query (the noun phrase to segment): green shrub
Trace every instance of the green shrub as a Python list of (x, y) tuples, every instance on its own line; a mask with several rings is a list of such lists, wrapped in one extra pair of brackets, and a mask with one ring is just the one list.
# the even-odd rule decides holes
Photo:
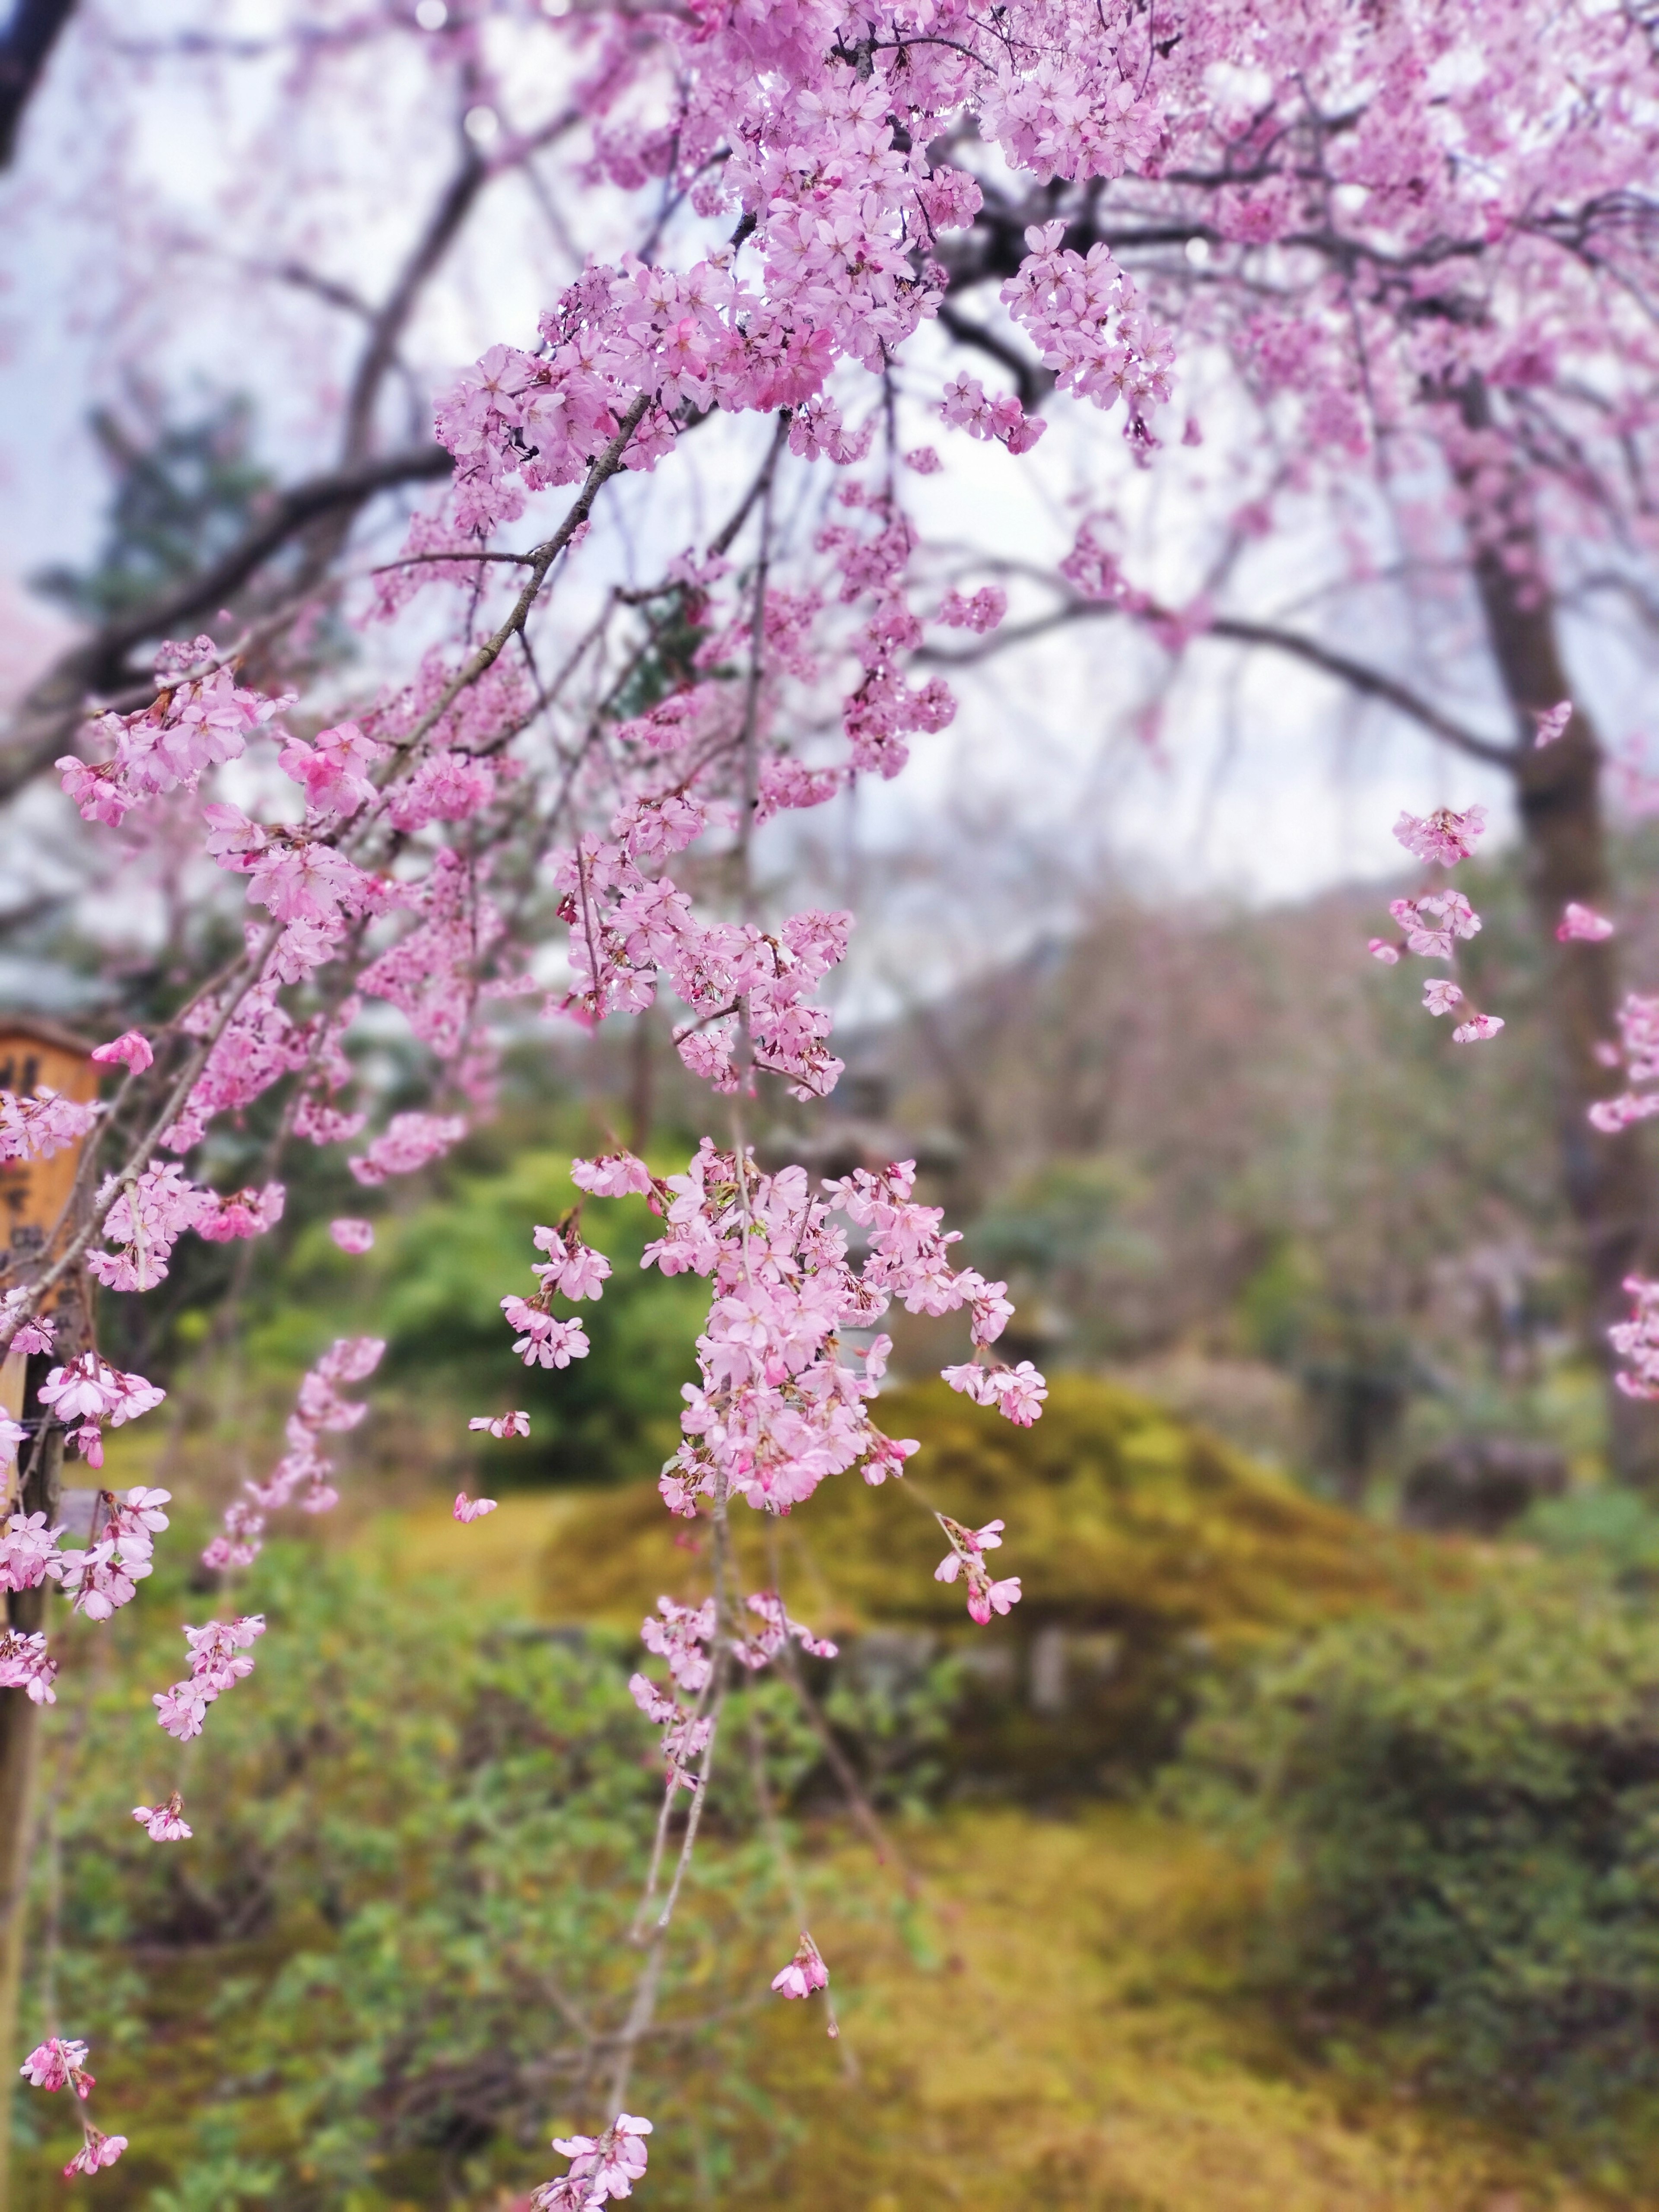
[[(100, 2123), (132, 2140), (103, 2194), (110, 2212), (205, 2212), (272, 2200), (289, 2212), (360, 2212), (494, 2202), (560, 2169), (547, 2138), (601, 2113), (611, 2032), (627, 2008), (641, 1954), (626, 1940), (662, 1792), (653, 1738), (625, 1686), (638, 1650), (601, 1634), (576, 1639), (482, 1616), (439, 1586), (399, 1590), (353, 1563), (285, 1542), (266, 1551), (237, 1603), (269, 1619), (253, 1674), (212, 1706), (203, 1745), (178, 1748), (156, 1726), (149, 1693), (182, 1669), (178, 1618), (205, 1619), (213, 1601), (185, 1595), (175, 1553), (107, 1631), (74, 1632), (46, 1744), (44, 1814), (23, 2029), (33, 2041), (58, 2014), (94, 2043)], [(748, 1746), (752, 1715), (778, 1798), (793, 1793), (816, 1753), (783, 1685), (741, 1683), (728, 1704), (731, 1740), (661, 1982), (657, 2028), (641, 2047), (633, 2094), (665, 2128), (652, 2183), (665, 2211), (702, 2199), (693, 2168), (719, 2166), (736, 2131), (761, 2172), (791, 2139), (787, 2118), (748, 2111), (749, 2039), (774, 2028), (769, 1978), (793, 1947), (799, 1922), (751, 1799)], [(21, 2212), (58, 2203), (77, 2122), (61, 2100), (18, 2092)], [(135, 1796), (155, 1799), (180, 1784), (194, 1838), (158, 1846), (131, 1819)], [(807, 1874), (815, 1905), (835, 1887)]]
[(1659, 1626), (1611, 1587), (1520, 1565), (1479, 1589), (1411, 1613), (1337, 1623), (1264, 1668), (1198, 1723), (1187, 1744), (1186, 1789), (1280, 1848), (1283, 1870), (1269, 1938), (1270, 1970), (1304, 2011), (1392, 2028), (1427, 2079), (1471, 2100), (1578, 2127), (1612, 2119), (1659, 2079)]

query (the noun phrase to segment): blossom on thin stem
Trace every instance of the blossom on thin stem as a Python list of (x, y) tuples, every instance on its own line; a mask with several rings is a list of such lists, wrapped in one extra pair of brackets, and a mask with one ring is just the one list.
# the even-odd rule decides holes
[(225, 1691), (254, 1670), (250, 1649), (266, 1627), (263, 1615), (253, 1615), (227, 1622), (213, 1621), (200, 1628), (186, 1626), (183, 1632), (191, 1648), (191, 1676), (152, 1696), (161, 1726), (182, 1742), (200, 1735), (207, 1709)]
[(1422, 818), (1402, 811), (1394, 827), (1393, 835), (1414, 856), (1425, 862), (1451, 866), (1469, 857), (1486, 825), (1486, 807), (1476, 804), (1461, 812), (1442, 806)]
[(122, 2135), (106, 2136), (94, 2128), (87, 2125), (82, 2148), (63, 2170), (66, 2179), (80, 2174), (90, 2175), (115, 2163), (128, 2147), (128, 2138)]
[(653, 2132), (651, 2121), (623, 2112), (599, 2138), (584, 2136), (554, 2139), (552, 2148), (572, 2162), (566, 2175), (538, 2187), (529, 2200), (535, 2212), (595, 2212), (608, 2201), (628, 2197), (647, 2169), (647, 2153), (644, 2139)]
[(787, 1999), (805, 1999), (816, 1991), (829, 1986), (830, 1972), (810, 1934), (803, 1929), (794, 1956), (772, 1979), (770, 1988)]
[(983, 1552), (1002, 1546), (1004, 1522), (1000, 1517), (974, 1531), (947, 1516), (937, 1512), (935, 1516), (952, 1548), (935, 1571), (934, 1579), (945, 1583), (954, 1582), (960, 1574), (966, 1577), (969, 1615), (979, 1625), (988, 1625), (994, 1613), (1006, 1615), (1022, 1595), (1019, 1577), (993, 1580), (983, 1562)]
[(471, 1498), (463, 1491), (457, 1494), (452, 1510), (453, 1517), (458, 1523), (469, 1524), (484, 1517), (497, 1510), (497, 1501), (486, 1498)]
[(183, 1818), (183, 1802), (179, 1792), (175, 1790), (164, 1802), (153, 1806), (140, 1806), (133, 1808), (132, 1818), (146, 1829), (152, 1841), (167, 1841), (189, 1839), (194, 1832)]
[(71, 2086), (82, 2102), (88, 2097), (96, 2080), (85, 2069), (89, 2045), (83, 2040), (51, 2037), (32, 2050), (18, 2071), (33, 2087), (52, 2092)]
[(468, 1424), (469, 1431), (487, 1432), (497, 1439), (527, 1437), (530, 1432), (529, 1413), (522, 1410), (514, 1410), (496, 1417), (482, 1416), (470, 1418)]
[(303, 1377), (285, 1431), (288, 1451), (264, 1482), (246, 1481), (225, 1510), (221, 1531), (201, 1553), (204, 1565), (219, 1571), (251, 1565), (262, 1549), (269, 1515), (296, 1503), (301, 1510), (318, 1514), (332, 1509), (339, 1496), (330, 1480), (335, 1463), (321, 1451), (323, 1434), (349, 1431), (366, 1416), (366, 1402), (343, 1398), (344, 1386), (366, 1380), (376, 1369), (386, 1347), (381, 1339), (361, 1337), (337, 1339)]

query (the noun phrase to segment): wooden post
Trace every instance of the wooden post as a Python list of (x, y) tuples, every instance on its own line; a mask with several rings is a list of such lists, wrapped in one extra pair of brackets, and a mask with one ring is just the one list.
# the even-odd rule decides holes
[[(32, 1799), (38, 1758), (40, 1710), (21, 1689), (0, 1688), (0, 2212), (10, 2204), (11, 2102), (17, 2062), (17, 2018), (23, 1963)], [(81, 1148), (73, 1146), (46, 1159), (0, 1165), (0, 1239), (7, 1248), (8, 1285), (22, 1277), (67, 1228), (62, 1218), (74, 1184)], [(80, 1102), (96, 1097), (99, 1074), (82, 1041), (49, 1021), (0, 1015), (0, 1088), (27, 1096), (44, 1086)], [(44, 1512), (55, 1523), (60, 1498), (64, 1433), (55, 1424), (41, 1437), (38, 1393), (53, 1358), (9, 1354), (0, 1366), (0, 1406), (33, 1431), (21, 1449), (23, 1512)], [(84, 1283), (70, 1276), (51, 1303), (58, 1353), (71, 1357), (89, 1343), (90, 1322)], [(27, 1634), (45, 1625), (46, 1591), (44, 1586), (6, 1596), (7, 1626)]]

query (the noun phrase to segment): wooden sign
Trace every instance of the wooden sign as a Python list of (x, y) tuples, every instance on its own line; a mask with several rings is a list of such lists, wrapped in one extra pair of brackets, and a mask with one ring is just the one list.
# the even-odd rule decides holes
[[(45, 1087), (81, 1103), (97, 1097), (100, 1073), (83, 1040), (46, 1018), (0, 1013), (0, 1088), (27, 1097)], [(74, 1184), (82, 1152), (78, 1143), (57, 1152), (50, 1158), (0, 1164), (0, 1243), (16, 1261), (44, 1254), (58, 1230)], [(21, 1415), (23, 1401), (25, 1360), (9, 1355), (0, 1370), (0, 1405), (15, 1419)]]

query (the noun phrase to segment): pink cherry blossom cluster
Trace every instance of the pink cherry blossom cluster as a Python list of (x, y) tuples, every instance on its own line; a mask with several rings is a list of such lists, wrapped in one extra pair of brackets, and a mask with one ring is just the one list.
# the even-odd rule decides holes
[(935, 1580), (949, 1583), (963, 1575), (967, 1587), (967, 1606), (970, 1617), (981, 1626), (988, 1623), (994, 1613), (1006, 1615), (1022, 1595), (1020, 1577), (993, 1580), (983, 1561), (984, 1551), (1001, 1547), (1004, 1522), (999, 1518), (974, 1531), (942, 1513), (935, 1515), (952, 1548), (935, 1571)]
[(66, 2179), (82, 2175), (89, 2176), (116, 2163), (128, 2146), (128, 2138), (121, 2135), (106, 2135), (88, 2125), (83, 2125), (83, 2143), (63, 2171)]
[(80, 1142), (94, 1125), (100, 1111), (96, 1103), (81, 1103), (64, 1097), (44, 1086), (32, 1095), (21, 1097), (0, 1089), (0, 1163), (46, 1158)]
[(1659, 1282), (1633, 1275), (1625, 1280), (1624, 1288), (1635, 1303), (1631, 1318), (1609, 1328), (1608, 1337), (1615, 1352), (1631, 1365), (1616, 1375), (1617, 1384), (1627, 1395), (1639, 1399), (1659, 1399)]
[(136, 1583), (151, 1575), (155, 1534), (169, 1525), (167, 1516), (161, 1509), (171, 1500), (168, 1491), (135, 1486), (120, 1499), (107, 1492), (101, 1493), (102, 1528), (95, 1521), (91, 1541), (82, 1552), (61, 1553), (58, 1571), (64, 1593), (73, 1597), (76, 1610), (94, 1622), (106, 1620), (136, 1595)]
[(582, 2136), (554, 2139), (551, 2148), (571, 2161), (568, 2173), (534, 2190), (529, 2201), (535, 2212), (596, 2212), (606, 2203), (628, 2197), (646, 2170), (648, 2154), (644, 2139), (653, 2132), (651, 2121), (623, 2112), (599, 2137)]
[(641, 1639), (647, 1650), (665, 1660), (674, 1688), (687, 1693), (692, 1703), (684, 1705), (672, 1689), (664, 1690), (640, 1671), (630, 1676), (629, 1689), (641, 1713), (663, 1731), (662, 1754), (671, 1788), (696, 1789), (693, 1765), (708, 1747), (715, 1724), (703, 1709), (714, 1665), (708, 1647), (716, 1632), (716, 1607), (712, 1598), (694, 1607), (665, 1596), (659, 1599), (659, 1618), (647, 1616), (641, 1627)]
[(1623, 1069), (1630, 1086), (1615, 1097), (1593, 1103), (1587, 1115), (1593, 1127), (1610, 1135), (1659, 1111), (1659, 1091), (1633, 1088), (1659, 1081), (1659, 995), (1626, 993), (1616, 1015), (1620, 1034), (1620, 1043), (1604, 1042), (1597, 1054), (1607, 1066)]
[(239, 687), (211, 639), (204, 635), (187, 646), (166, 645), (156, 659), (157, 696), (149, 707), (131, 714), (105, 714), (93, 726), (93, 738), (109, 748), (109, 758), (94, 764), (72, 753), (58, 760), (64, 788), (86, 820), (119, 828), (129, 811), (166, 793), (194, 790), (210, 769), (242, 757), (250, 734), (274, 721), (293, 700), (268, 698)]
[(522, 1410), (514, 1410), (501, 1415), (472, 1417), (468, 1423), (469, 1431), (487, 1432), (498, 1440), (528, 1436), (530, 1432), (529, 1413)]
[[(19, 2074), (33, 2086), (52, 2093), (70, 2087), (83, 2105), (89, 2097), (96, 2080), (86, 2068), (88, 2045), (82, 2040), (52, 2036), (32, 2050), (19, 2069)], [(64, 2170), (66, 2178), (92, 2173), (114, 2164), (127, 2147), (127, 2137), (103, 2134), (82, 2116), (83, 2144)]]
[[(1392, 902), (1389, 912), (1403, 933), (1403, 942), (1374, 938), (1368, 941), (1370, 954), (1385, 966), (1397, 965), (1403, 951), (1430, 958), (1455, 962), (1456, 942), (1469, 940), (1481, 930), (1481, 919), (1461, 892), (1440, 889)], [(1421, 818), (1403, 811), (1394, 827), (1395, 837), (1424, 863), (1450, 867), (1470, 855), (1485, 827), (1485, 807), (1474, 805), (1462, 813), (1443, 807)], [(1462, 1012), (1452, 1034), (1455, 1043), (1488, 1041), (1504, 1030), (1504, 1019), (1469, 1006), (1462, 987), (1450, 977), (1434, 977), (1425, 981), (1422, 1005), (1434, 1018)]]
[(1615, 924), (1608, 918), (1580, 902), (1570, 902), (1565, 906), (1555, 933), (1558, 942), (1602, 942), (1615, 933)]
[(1121, 395), (1128, 410), (1128, 433), (1144, 441), (1146, 414), (1170, 397), (1174, 336), (1137, 305), (1134, 285), (1103, 242), (1096, 242), (1085, 256), (1062, 245), (1066, 224), (1059, 220), (1026, 229), (1028, 253), (1017, 275), (1002, 286), (1000, 296), (1014, 321), (1025, 328), (1059, 385), (1109, 410)]
[(152, 1410), (164, 1400), (167, 1392), (140, 1376), (117, 1370), (95, 1352), (88, 1352), (51, 1370), (38, 1395), (70, 1432), (83, 1459), (94, 1468), (102, 1465), (102, 1428), (117, 1427)]
[(18, 2070), (32, 2087), (54, 2092), (70, 2086), (83, 2102), (88, 2098), (96, 2079), (85, 2068), (89, 2048), (85, 2041), (53, 2037), (33, 2049)]
[[(6, 1292), (0, 1303), (0, 1336), (3, 1336), (9, 1349), (23, 1357), (48, 1354), (53, 1348), (54, 1318), (50, 1314), (40, 1313), (26, 1317), (32, 1294), (26, 1285)], [(15, 1456), (15, 1441), (6, 1456)]]
[(368, 1337), (337, 1339), (304, 1376), (285, 1429), (286, 1453), (263, 1482), (245, 1481), (240, 1494), (226, 1507), (222, 1529), (202, 1553), (203, 1564), (221, 1571), (251, 1565), (262, 1548), (269, 1516), (296, 1503), (301, 1510), (314, 1514), (331, 1510), (339, 1498), (331, 1480), (335, 1463), (322, 1452), (320, 1440), (325, 1434), (346, 1432), (356, 1427), (368, 1412), (367, 1401), (344, 1399), (342, 1389), (373, 1375), (385, 1351), (384, 1340)]
[(205, 1241), (220, 1243), (264, 1234), (282, 1218), (286, 1194), (280, 1182), (224, 1196), (191, 1184), (177, 1162), (149, 1168), (124, 1185), (111, 1179), (101, 1195), (110, 1200), (103, 1230), (115, 1249), (93, 1249), (87, 1254), (88, 1269), (108, 1289), (128, 1292), (146, 1291), (167, 1277), (173, 1249), (185, 1229), (191, 1229)]
[[(700, 1498), (741, 1497), (753, 1508), (787, 1510), (805, 1500), (825, 1477), (859, 1468), (867, 1483), (880, 1484), (917, 1447), (886, 1437), (868, 1419), (890, 1346), (885, 1335), (855, 1348), (847, 1336), (872, 1328), (896, 1296), (910, 1311), (939, 1315), (969, 1308), (976, 1345), (994, 1342), (1010, 1312), (1003, 1285), (951, 1265), (940, 1210), (914, 1200), (915, 1162), (898, 1163), (880, 1176), (861, 1170), (813, 1195), (803, 1168), (762, 1175), (748, 1152), (722, 1152), (706, 1138), (686, 1172), (659, 1181), (629, 1158), (577, 1163), (574, 1173), (581, 1186), (635, 1188), (645, 1176), (665, 1227), (642, 1257), (670, 1275), (690, 1271), (710, 1279), (714, 1297), (708, 1324), (697, 1340), (700, 1384), (685, 1388), (684, 1442), (664, 1471), (660, 1488), (672, 1511), (691, 1516)], [(1042, 1392), (1035, 1370), (995, 1399), (1014, 1418), (1030, 1418)], [(867, 1251), (860, 1265), (849, 1261), (848, 1233), (836, 1214), (861, 1231)]]
[(839, 1647), (832, 1641), (816, 1637), (810, 1630), (789, 1616), (775, 1591), (750, 1594), (745, 1600), (746, 1608), (758, 1618), (760, 1628), (732, 1641), (733, 1657), (752, 1672), (773, 1662), (791, 1639), (810, 1656), (828, 1660), (836, 1657)]
[(771, 1989), (788, 1999), (807, 1999), (816, 1991), (829, 1987), (830, 1972), (811, 1935), (803, 1929), (793, 1958), (772, 1978)]
[(21, 1688), (36, 1705), (56, 1703), (54, 1682), (60, 1663), (49, 1655), (45, 1632), (27, 1632), (9, 1628), (0, 1633), (0, 1687)]
[(164, 1802), (155, 1806), (140, 1806), (133, 1808), (132, 1818), (144, 1828), (152, 1841), (189, 1840), (194, 1832), (184, 1818), (183, 1799), (175, 1789)]
[[(720, 1091), (737, 1090), (751, 1066), (784, 1075), (799, 1097), (817, 1095), (831, 1088), (842, 1066), (826, 1049), (830, 1016), (807, 1003), (811, 992), (844, 954), (851, 917), (811, 910), (791, 916), (774, 933), (747, 923), (702, 923), (668, 876), (642, 872), (635, 856), (664, 836), (665, 807), (641, 808), (617, 841), (588, 837), (557, 859), (555, 879), (563, 894), (561, 909), (570, 926), (571, 985), (559, 1007), (589, 1024), (616, 1010), (639, 1012), (655, 1001), (659, 978), (668, 983), (691, 1018), (676, 1034), (677, 1048), (686, 1066)], [(665, 833), (681, 838), (684, 826)]]
[(224, 1692), (254, 1669), (251, 1647), (266, 1629), (263, 1615), (251, 1615), (227, 1622), (213, 1621), (200, 1628), (186, 1626), (183, 1632), (191, 1648), (190, 1676), (152, 1697), (161, 1728), (181, 1742), (200, 1735), (207, 1709)]

